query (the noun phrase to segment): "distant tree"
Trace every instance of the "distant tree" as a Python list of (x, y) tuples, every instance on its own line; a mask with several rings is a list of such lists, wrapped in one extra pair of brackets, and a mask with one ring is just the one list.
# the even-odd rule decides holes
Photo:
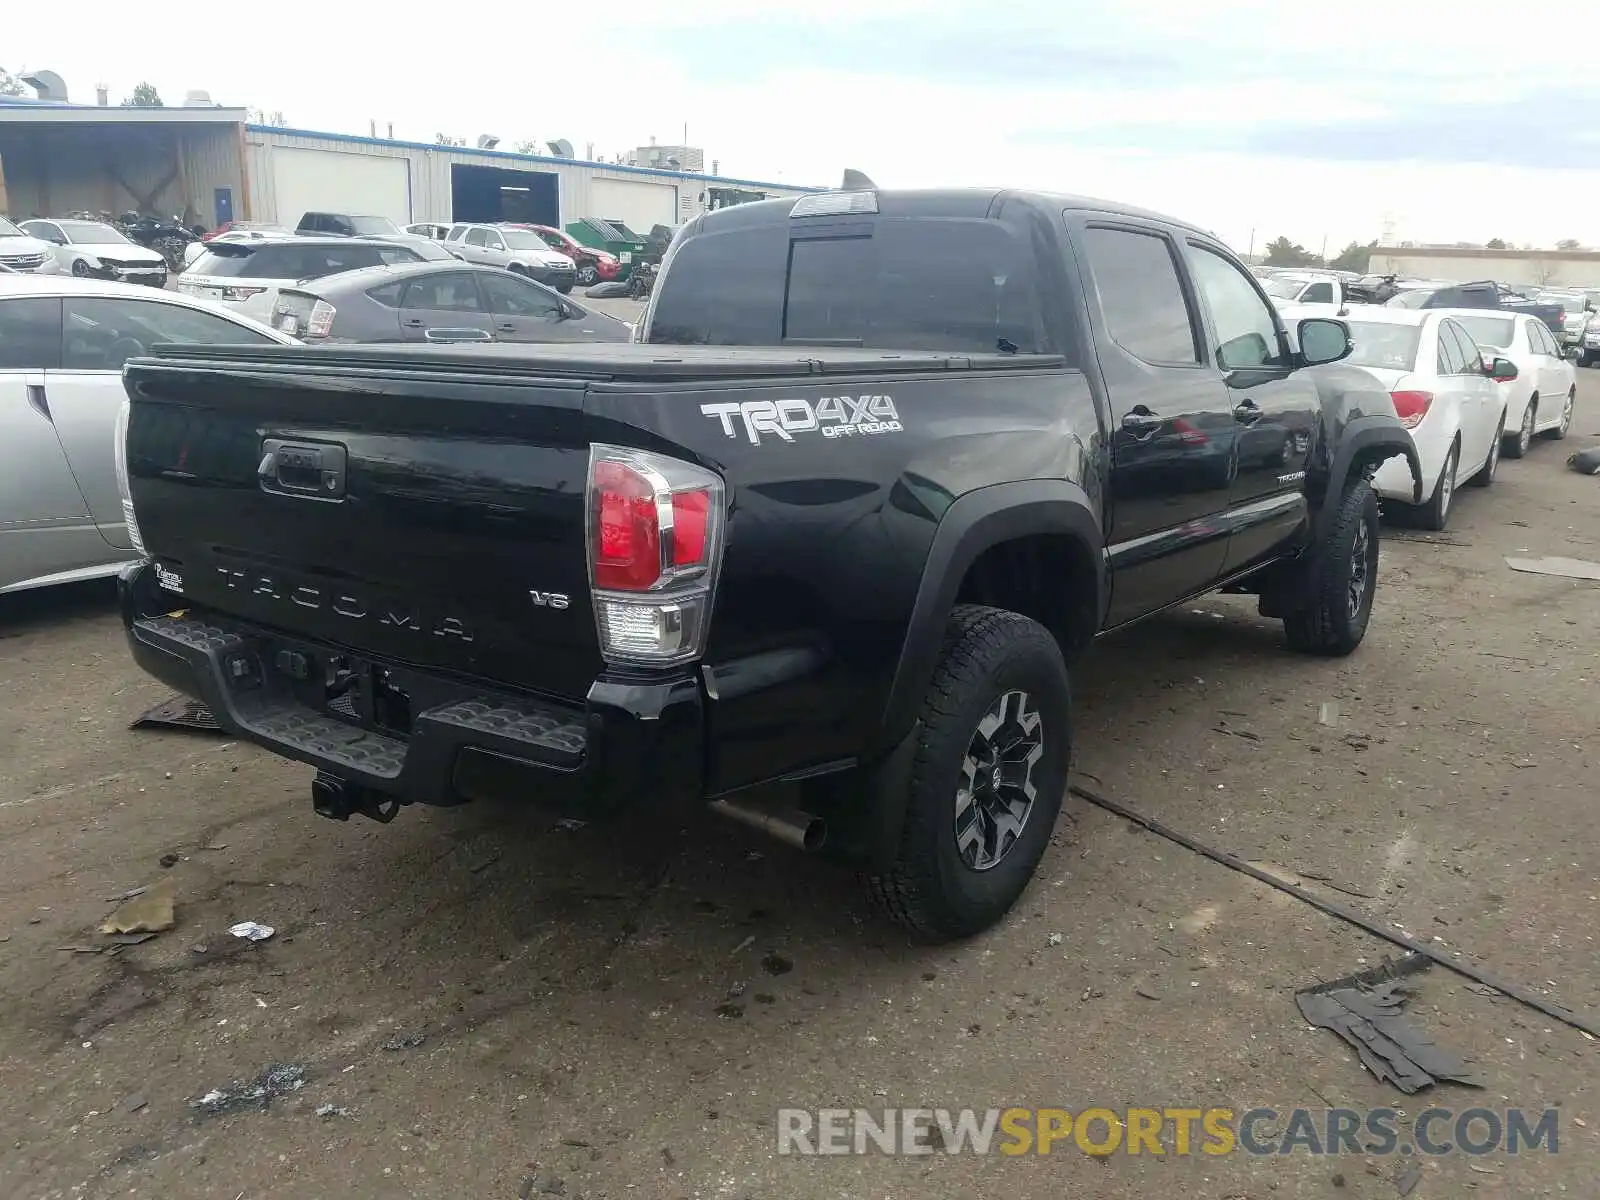
[(1329, 261), (1328, 265), (1335, 270), (1350, 271), (1363, 274), (1367, 272), (1371, 255), (1376, 248), (1378, 242), (1374, 241), (1365, 244), (1351, 242), (1337, 255)]
[(1564, 251), (1575, 251), (1581, 249), (1581, 244), (1579, 240), (1574, 238), (1565, 238), (1558, 241), (1556, 244), (1557, 249)]
[(538, 143), (536, 139), (522, 139), (516, 143), (514, 148), (516, 153), (528, 155), (535, 155), (539, 153)]
[(1285, 237), (1280, 236), (1267, 244), (1265, 248), (1265, 265), (1291, 267), (1318, 265), (1322, 263), (1321, 258)]
[(134, 89), (130, 97), (121, 102), (123, 107), (164, 107), (163, 103), (155, 87), (147, 81), (141, 81)]
[(1487, 249), (1494, 250), (1505, 250), (1510, 248), (1504, 240), (1497, 238), (1490, 238), (1485, 245)]
[(19, 70), (16, 74), (0, 67), (0, 95), (13, 96), (21, 96), (25, 94), (25, 86), (20, 77), (25, 71)]
[(453, 136), (442, 132), (436, 134), (436, 143), (443, 146), (460, 147), (465, 147), (467, 143), (465, 136)]

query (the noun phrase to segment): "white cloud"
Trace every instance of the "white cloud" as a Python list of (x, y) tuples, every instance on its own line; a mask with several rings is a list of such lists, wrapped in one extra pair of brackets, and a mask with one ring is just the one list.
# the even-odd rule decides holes
[[(218, 102), (281, 110), (298, 126), (364, 134), (371, 120), (401, 136), (430, 142), (436, 132), (567, 139), (609, 154), (688, 133), (728, 175), (797, 183), (834, 183), (846, 165), (865, 170), (885, 186), (1016, 185), (1102, 195), (1173, 212), (1213, 228), (1240, 249), (1283, 233), (1313, 249), (1377, 237), (1391, 215), (1402, 235), (1424, 240), (1552, 241), (1565, 235), (1600, 244), (1600, 217), (1583, 201), (1600, 192), (1600, 172), (1331, 162), (1212, 153), (1152, 153), (1103, 143), (1109, 125), (1188, 126), (1225, 133), (1402, 115), (1421, 99), (1475, 101), (1530, 85), (1574, 88), (1574, 107), (1595, 91), (1581, 56), (1553, 56), (1533, 77), (1506, 62), (1504, 43), (1440, 0), (1343, 0), (1335, 7), (1222, 0), (1130, 0), (1105, 8), (1025, 0), (998, 6), (958, 0), (703, 0), (691, 6), (664, 6), (653, 0), (614, 0), (591, 35), (583, 12), (511, 8), (472, 20), (405, 17), (390, 6), (331, 3), (311, 22), (208, 15), (177, 37), (167, 23), (129, 20), (125, 6), (90, 0), (75, 6), (69, 37), (57, 37), (44, 23), (12, 22), (4, 52), (16, 62), (58, 70), (81, 102), (103, 78), (116, 102), (147, 76), (172, 104), (189, 88), (206, 88)], [(896, 38), (883, 39), (881, 66), (842, 70), (829, 65), (830, 49), (868, 21), (889, 19), (911, 32), (936, 28), (970, 39), (977, 52), (1046, 28), (1112, 63), (1104, 84), (1034, 68), (1026, 81), (986, 83), (901, 75)], [(721, 30), (753, 31), (772, 21), (802, 22), (814, 34), (774, 61), (740, 62), (743, 78), (710, 78), (695, 62), (716, 61)], [(1166, 54), (1191, 71), (1156, 80), (1138, 72), (1116, 81), (1115, 57)], [(620, 29), (631, 46), (650, 47), (653, 36), (703, 49), (699, 56), (618, 50)]]

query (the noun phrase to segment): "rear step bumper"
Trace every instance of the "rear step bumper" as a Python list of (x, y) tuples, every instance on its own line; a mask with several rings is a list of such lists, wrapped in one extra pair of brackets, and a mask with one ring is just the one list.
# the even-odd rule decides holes
[[(403, 802), (454, 804), (475, 799), (510, 799), (592, 811), (620, 809), (637, 798), (655, 804), (696, 798), (701, 791), (705, 720), (699, 684), (692, 674), (663, 681), (596, 680), (583, 707), (570, 707), (344, 651), (193, 607), (173, 616), (182, 599), (160, 590), (148, 563), (126, 567), (120, 577), (122, 615), (134, 658), (146, 672), (207, 704), (222, 727), (236, 736)], [(313, 701), (330, 662), (357, 662), (362, 675), (380, 677), (384, 697), (404, 697), (404, 729), (376, 721), (347, 700), (342, 720), (331, 706)], [(353, 687), (357, 695), (371, 695), (370, 680)]]

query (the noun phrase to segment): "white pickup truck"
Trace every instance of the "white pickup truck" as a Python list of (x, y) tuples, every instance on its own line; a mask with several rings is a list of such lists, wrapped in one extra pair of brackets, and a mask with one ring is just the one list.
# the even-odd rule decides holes
[(1275, 306), (1281, 309), (1287, 306), (1312, 306), (1320, 311), (1307, 315), (1330, 316), (1343, 315), (1352, 301), (1346, 293), (1339, 277), (1328, 273), (1313, 271), (1299, 272), (1279, 272), (1262, 281), (1262, 286)]

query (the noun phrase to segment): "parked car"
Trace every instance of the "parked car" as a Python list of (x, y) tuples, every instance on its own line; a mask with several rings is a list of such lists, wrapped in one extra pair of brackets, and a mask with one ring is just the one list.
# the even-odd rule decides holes
[(433, 241), (441, 242), (445, 240), (451, 227), (449, 223), (420, 222), (407, 225), (404, 230), (406, 233)]
[(577, 278), (577, 269), (573, 259), (552, 249), (538, 233), (519, 226), (457, 223), (450, 230), (445, 244), (450, 251), (465, 261), (504, 268), (555, 288), (563, 294), (571, 292)]
[(1410, 430), (1421, 463), (1422, 490), (1416, 495), (1411, 475), (1391, 461), (1378, 468), (1373, 483), (1378, 495), (1414, 508), (1421, 524), (1434, 531), (1446, 527), (1459, 480), (1479, 486), (1490, 486), (1497, 471), (1507, 419), (1507, 397), (1501, 385), (1519, 378), (1518, 368), (1508, 359), (1494, 355), (1487, 367), (1475, 341), (1456, 313), (1373, 306), (1353, 309), (1347, 320), (1353, 348), (1347, 362), (1368, 371), (1388, 390), (1400, 422)]
[[(925, 938), (961, 938), (994, 923), (1018, 900), (1051, 840), (1067, 782), (1072, 704), (1069, 669), (1096, 636), (1220, 586), (1257, 594), (1297, 650), (1346, 656), (1364, 639), (1376, 590), (1380, 528), (1369, 472), (1393, 457), (1416, 464), (1416, 447), (1372, 376), (1341, 365), (1350, 337), (1338, 319), (1300, 320), (1293, 350), (1280, 317), (1227, 247), (1196, 227), (1117, 205), (1025, 191), (854, 191), (727, 207), (686, 224), (658, 281), (643, 345), (168, 348), (127, 368), (129, 500), (153, 561), (123, 576), (123, 615), (136, 661), (169, 685), (204, 699), (230, 735), (318, 767), (313, 804), (324, 816), (392, 818), (402, 805), (497, 797), (568, 802), (597, 815), (690, 803), (864, 864), (886, 909)], [(1274, 424), (1306, 434), (1281, 461), (1228, 473), (1220, 486), (1196, 490), (1180, 470), (1129, 470), (1129, 453), (1200, 413), (1224, 444), (1240, 429)], [(225, 430), (200, 470), (187, 448), (209, 429)], [(1216, 450), (1178, 435), (1167, 466)], [(851, 246), (826, 236), (846, 213)]]
[(1558, 440), (1565, 437), (1571, 425), (1576, 393), (1576, 373), (1569, 352), (1563, 352), (1546, 326), (1538, 319), (1512, 314), (1494, 314), (1457, 309), (1447, 314), (1465, 328), (1486, 355), (1507, 358), (1517, 367), (1517, 376), (1500, 384), (1507, 405), (1503, 454), (1510, 458), (1522, 458), (1534, 437), (1543, 434)]
[(258, 225), (253, 224), (246, 228), (235, 227), (220, 233), (215, 233), (187, 245), (184, 250), (184, 266), (186, 271), (204, 253), (212, 242), (227, 243), (287, 239), (296, 235), (282, 227), (263, 223)]
[(189, 295), (225, 303), (256, 319), (270, 321), (275, 310), (279, 288), (345, 271), (385, 264), (397, 264), (451, 258), (447, 252), (419, 240), (412, 246), (383, 240), (344, 238), (295, 238), (232, 242), (221, 240), (208, 244), (206, 252), (178, 277), (177, 289)]
[(586, 287), (602, 282), (616, 281), (623, 272), (623, 264), (616, 256), (603, 249), (583, 245), (563, 231), (555, 227), (538, 225), (513, 225), (509, 227), (529, 229), (538, 234), (550, 248), (570, 258), (576, 266), (576, 285)]
[(111, 225), (100, 221), (33, 219), (22, 223), (21, 228), (28, 235), (48, 243), (58, 273), (68, 273), (85, 278), (96, 278), (164, 287), (168, 276), (168, 263), (160, 252), (137, 244)]
[(1561, 304), (1528, 299), (1512, 288), (1492, 281), (1477, 281), (1468, 283), (1406, 287), (1385, 303), (1386, 307), (1428, 310), (1451, 309), (1493, 309), (1523, 313), (1537, 317), (1559, 338), (1565, 327), (1565, 310)]
[(1560, 305), (1563, 312), (1561, 329), (1555, 332), (1562, 348), (1581, 349), (1586, 332), (1595, 313), (1586, 293), (1579, 291), (1566, 291), (1544, 290), (1537, 295), (1538, 302)]
[(406, 231), (390, 218), (385, 216), (309, 211), (302, 215), (295, 228), (294, 233), (306, 236), (371, 237), (387, 238), (405, 235)]
[(0, 277), (0, 593), (109, 575), (142, 551), (127, 528), (114, 461), (118, 413), (126, 398), (120, 374), (125, 361), (159, 343), (286, 343), (293, 340), (254, 321), (168, 291), (77, 278), (7, 274)]
[(246, 233), (280, 234), (287, 235), (293, 232), (277, 222), (263, 222), (239, 220), (224, 222), (210, 231), (199, 234), (202, 243), (224, 235)]
[(1349, 302), (1342, 279), (1328, 272), (1282, 272), (1262, 281), (1262, 285), (1269, 298), (1278, 306), (1318, 306), (1326, 310), (1322, 315), (1342, 315)]
[(5, 218), (0, 216), (0, 264), (15, 272), (22, 273), (55, 274), (58, 270), (52, 244), (26, 232)]
[(478, 341), (483, 342), (595, 342), (632, 340), (632, 325), (587, 308), (545, 286), (511, 272), (452, 260), (450, 264), (426, 263), (375, 267), (342, 273), (280, 289), (273, 320), (274, 327), (310, 342)]

